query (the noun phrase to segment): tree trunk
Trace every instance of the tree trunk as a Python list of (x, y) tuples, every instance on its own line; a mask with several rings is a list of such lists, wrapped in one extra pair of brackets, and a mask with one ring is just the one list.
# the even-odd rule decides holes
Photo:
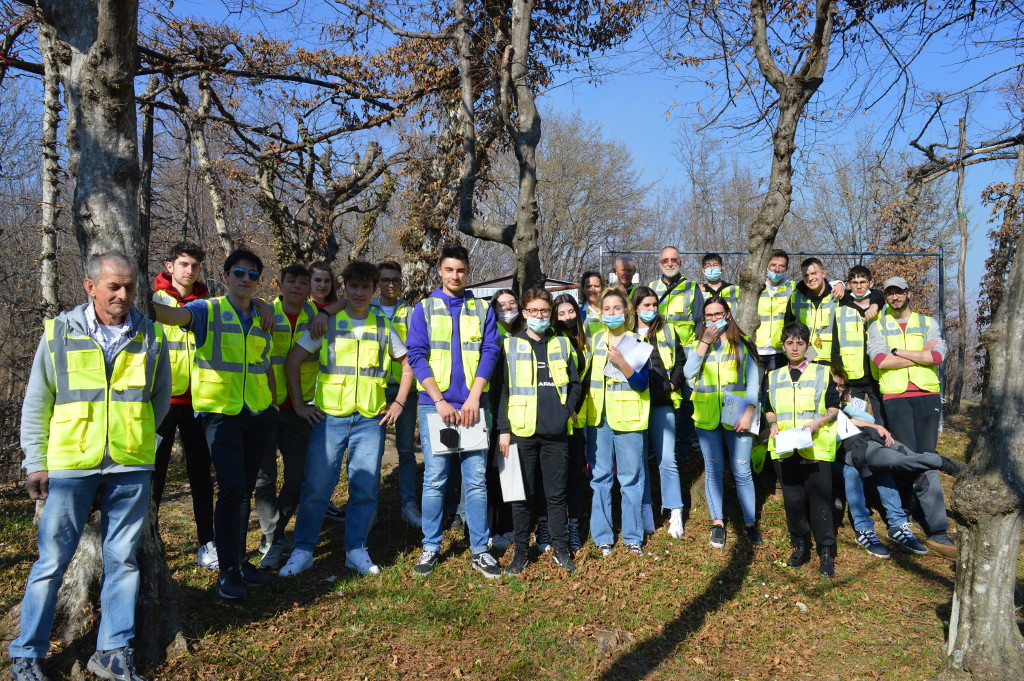
[(962, 117), (959, 122), (959, 159), (955, 197), (960, 237), (957, 277), (959, 336), (956, 347), (957, 369), (954, 381), (950, 409), (951, 413), (959, 413), (963, 390), (966, 365), (967, 338), (966, 265), (969, 238), (967, 218), (963, 204), (963, 188), (965, 176), (963, 161), (966, 150), (966, 117)]
[(41, 22), (38, 30), (41, 55), (44, 67), (43, 84), (44, 97), (43, 128), (41, 147), (43, 162), (41, 209), (41, 228), (42, 240), (40, 252), (40, 276), (41, 292), (44, 305), (44, 317), (54, 317), (59, 311), (57, 288), (57, 223), (62, 207), (60, 203), (60, 158), (58, 148), (58, 131), (61, 112), (59, 66), (55, 50), (56, 37), (53, 27)]

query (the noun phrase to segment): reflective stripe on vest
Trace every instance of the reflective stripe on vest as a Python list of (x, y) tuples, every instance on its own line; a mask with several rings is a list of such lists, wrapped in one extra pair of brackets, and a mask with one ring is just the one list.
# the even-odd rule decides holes
[[(788, 365), (769, 373), (769, 394), (772, 406), (775, 411), (779, 429), (784, 430), (800, 427), (826, 414), (825, 399), (829, 381), (830, 369), (822, 364), (809, 363), (796, 383), (792, 382)], [(813, 446), (799, 451), (800, 455), (806, 459), (824, 461), (835, 461), (837, 423), (833, 421), (820, 427), (813, 439)], [(776, 452), (776, 439), (769, 439), (769, 450), (774, 458), (780, 459), (790, 457), (794, 452)]]
[[(393, 315), (387, 318), (403, 343), (406, 341), (408, 330), (408, 319), (412, 309), (410, 306), (403, 302), (399, 302), (396, 307)], [(396, 360), (391, 360), (389, 370), (389, 382), (399, 384), (402, 372), (401, 362)]]
[(589, 304), (581, 310), (585, 314), (584, 325), (585, 334), (590, 338), (592, 343), (593, 337), (598, 333), (605, 330), (602, 318), (600, 313), (596, 313), (589, 309)]
[(810, 329), (810, 343), (817, 351), (816, 361), (828, 363), (831, 358), (833, 327), (833, 314), (837, 306), (837, 302), (832, 297), (831, 293), (827, 294), (816, 307), (811, 300), (798, 289), (794, 289), (791, 300), (791, 304), (795, 318)]
[[(695, 282), (691, 280), (684, 280), (666, 295), (659, 305), (659, 311), (665, 321), (671, 324), (682, 346), (692, 345), (694, 337), (693, 306), (696, 288)], [(648, 285), (661, 300), (669, 286), (660, 278), (652, 282)]]
[[(640, 393), (633, 390), (628, 382), (604, 376), (604, 370), (608, 353), (608, 332), (602, 331), (595, 335), (593, 341), (594, 354), (590, 382), (586, 397), (588, 425), (598, 426), (606, 415), (609, 426), (614, 430), (622, 432), (636, 432), (646, 430), (648, 426), (650, 406), (649, 388)], [(632, 334), (637, 341), (644, 342), (638, 335)]]
[(779, 351), (782, 349), (781, 336), (784, 325), (785, 314), (791, 297), (795, 289), (795, 284), (791, 281), (787, 281), (776, 289), (774, 293), (769, 293), (767, 287), (761, 294), (758, 301), (758, 312), (760, 324), (755, 334), (755, 344), (758, 349), (772, 347)]
[[(418, 304), (423, 310), (428, 331), (430, 352), (428, 361), (438, 388), (442, 393), (450, 387), (452, 368), (452, 351), (451, 344), (453, 333), (452, 318), (443, 300), (437, 297), (429, 297)], [(459, 317), (461, 356), (467, 388), (471, 389), (480, 360), (483, 341), (483, 331), (489, 307), (487, 303), (480, 299), (466, 297)], [(417, 389), (423, 390), (422, 386), (417, 380)]]
[[(512, 432), (519, 437), (530, 437), (536, 432), (538, 405), (537, 359), (530, 342), (525, 339), (517, 337), (509, 337), (504, 340), (506, 364), (509, 378), (508, 393), (508, 416)], [(566, 404), (569, 380), (568, 362), (572, 352), (569, 340), (563, 336), (552, 335), (546, 342), (548, 368), (561, 403)]]
[(837, 337), (834, 341), (838, 343), (841, 364), (849, 380), (856, 380), (864, 377), (864, 371), (866, 347), (865, 328), (864, 318), (860, 312), (846, 305), (842, 305), (836, 308), (836, 321)]
[[(702, 370), (691, 393), (691, 400), (694, 405), (694, 425), (705, 430), (713, 430), (720, 425), (724, 393), (728, 392), (744, 398), (746, 394), (746, 364), (748, 354), (743, 347), (737, 347), (729, 343), (723, 343), (720, 350), (716, 350), (714, 346), (709, 346)], [(699, 342), (692, 346), (695, 352)], [(733, 427), (722, 424), (727, 429)]]
[[(188, 391), (190, 385), (192, 368), (194, 361), (195, 345), (194, 334), (179, 327), (156, 324), (162, 328), (165, 346), (168, 352), (172, 381), (172, 396), (179, 396)], [(180, 301), (163, 290), (159, 290), (154, 293), (157, 302), (172, 307), (181, 307)]]
[[(923, 350), (935, 321), (931, 318), (919, 313), (912, 313), (908, 319), (905, 332), (897, 321), (886, 308), (886, 314), (871, 325), (872, 332), (879, 332), (884, 339), (886, 349)], [(916, 365), (911, 367), (895, 368), (879, 368), (880, 392), (885, 395), (905, 393), (910, 382), (923, 391), (936, 393), (941, 391), (937, 368), (933, 365)]]
[(163, 342), (163, 330), (146, 321), (136, 336), (116, 354), (108, 380), (103, 350), (93, 338), (74, 329), (62, 317), (45, 321), (44, 330), (47, 346), (56, 377), (56, 388), (46, 451), (46, 470), (92, 469), (100, 465), (108, 448), (113, 461), (122, 465), (149, 465), (154, 463), (156, 448), (154, 411), (151, 402), (156, 369)]
[[(279, 298), (274, 301), (275, 324), (272, 336), (272, 346), (270, 360), (274, 371), (276, 386), (276, 404), (281, 405), (288, 396), (287, 380), (284, 369), (285, 360), (291, 350), (316, 316), (317, 312), (313, 304), (305, 301), (300, 309), (294, 330)], [(300, 375), (303, 401), (307, 402), (314, 398), (318, 369), (318, 358), (315, 353), (308, 356), (300, 366)]]
[(236, 415), (246, 406), (253, 413), (261, 412), (271, 405), (273, 398), (270, 392), (267, 374), (271, 371), (270, 354), (272, 337), (260, 328), (258, 312), (253, 308), (252, 324), (248, 334), (244, 333), (241, 321), (231, 304), (223, 297), (205, 300), (208, 307), (207, 333), (204, 344), (196, 349), (195, 380), (192, 387), (193, 407), (196, 412)]
[(390, 342), (390, 324), (384, 316), (370, 311), (361, 326), (356, 327), (346, 312), (339, 312), (329, 324), (318, 356), (320, 373), (317, 381), (315, 402), (321, 411), (336, 417), (346, 417), (357, 411), (365, 417), (374, 417), (384, 409), (388, 370), (388, 353)]

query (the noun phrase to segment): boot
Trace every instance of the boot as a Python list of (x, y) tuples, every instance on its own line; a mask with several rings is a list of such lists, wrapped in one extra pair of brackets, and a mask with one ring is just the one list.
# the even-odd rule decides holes
[(788, 565), (793, 568), (798, 568), (810, 561), (811, 543), (809, 536), (803, 537), (791, 537), (791, 543), (793, 547), (793, 551), (788, 560)]
[(833, 578), (835, 574), (834, 566), (835, 556), (835, 546), (824, 546), (819, 549), (820, 569), (821, 574), (828, 578)]
[(942, 462), (939, 470), (954, 478), (958, 477), (967, 466), (967, 464), (940, 455)]

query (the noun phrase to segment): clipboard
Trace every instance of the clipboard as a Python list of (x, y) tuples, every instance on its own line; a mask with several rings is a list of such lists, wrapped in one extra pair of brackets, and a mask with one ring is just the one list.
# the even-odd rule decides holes
[(486, 450), (489, 446), (489, 436), (484, 413), (481, 409), (479, 421), (473, 427), (467, 427), (460, 425), (452, 427), (445, 424), (438, 413), (431, 413), (427, 415), (427, 422), (428, 434), (432, 455), (445, 455), (471, 451)]

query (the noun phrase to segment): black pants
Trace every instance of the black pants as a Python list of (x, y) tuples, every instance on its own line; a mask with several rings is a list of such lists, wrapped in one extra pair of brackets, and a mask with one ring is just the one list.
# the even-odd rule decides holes
[(202, 546), (214, 539), (213, 519), (214, 497), (214, 487), (211, 472), (212, 462), (200, 419), (196, 417), (191, 404), (171, 404), (167, 414), (157, 431), (162, 440), (156, 452), (155, 467), (152, 482), (152, 494), (159, 508), (165, 486), (168, 468), (176, 431), (181, 433), (187, 476), (189, 481), (198, 542)]
[(522, 438), (513, 436), (513, 443), (517, 445), (523, 478), (526, 500), (511, 503), (516, 548), (528, 547), (533, 515), (533, 499), (537, 491), (536, 474), (539, 466), (542, 475), (549, 527), (553, 545), (567, 549), (567, 528), (568, 516), (566, 500), (567, 475), (569, 458), (567, 435)]
[[(258, 475), (255, 488), (255, 504), (265, 543), (270, 543), (283, 537), (286, 526), (297, 510), (304, 474), (306, 454), (308, 448), (310, 429), (308, 422), (296, 415), (292, 408), (279, 410), (276, 430), (267, 447)], [(277, 489), (277, 453), (279, 449), (283, 465), (283, 481), (279, 493)]]
[(277, 417), (277, 408), (269, 408), (259, 414), (244, 412), (233, 416), (211, 413), (202, 416), (203, 426), (217, 478), (218, 489), (214, 517), (214, 529), (221, 571), (238, 566), (245, 549), (245, 536), (250, 510), (250, 501), (267, 445), (273, 435)]
[(788, 529), (791, 536), (795, 538), (805, 537), (812, 532), (819, 551), (826, 546), (834, 546), (836, 542), (832, 508), (832, 478), (831, 463), (826, 461), (809, 461), (795, 454), (782, 460), (773, 459), (775, 470), (782, 487)]
[[(894, 438), (913, 452), (924, 453), (934, 453), (937, 447), (938, 429), (941, 402), (938, 394), (917, 397), (897, 398), (883, 401), (888, 423), (888, 427)], [(913, 493), (919, 507), (913, 515), (928, 535), (945, 534), (948, 529), (945, 501), (938, 472), (932, 469), (919, 475), (913, 482)]]

